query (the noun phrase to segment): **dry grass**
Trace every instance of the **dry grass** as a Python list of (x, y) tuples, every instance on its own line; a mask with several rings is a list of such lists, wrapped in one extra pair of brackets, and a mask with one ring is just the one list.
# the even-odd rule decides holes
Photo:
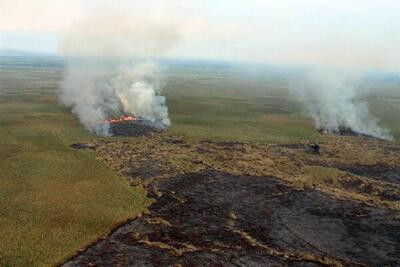
[(319, 184), (327, 184), (331, 186), (337, 186), (339, 183), (340, 178), (346, 177), (346, 173), (339, 170), (335, 168), (329, 168), (318, 166), (304, 166), (303, 171), (306, 175), (304, 180), (308, 185)]

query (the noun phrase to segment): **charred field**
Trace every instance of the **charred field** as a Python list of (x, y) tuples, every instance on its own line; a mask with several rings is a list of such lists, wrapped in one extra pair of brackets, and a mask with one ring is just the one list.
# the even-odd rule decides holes
[(129, 181), (132, 187), (145, 189), (153, 202), (146, 213), (131, 221), (69, 260), (62, 266), (220, 266), (224, 265), (241, 266), (280, 265), (301, 266), (399, 266), (400, 259), (400, 147), (388, 142), (364, 137), (328, 135), (321, 140), (319, 153), (310, 153), (310, 144), (306, 142), (294, 144), (266, 144), (219, 141), (193, 141), (181, 136), (157, 133), (150, 136), (137, 137), (124, 140), (96, 140), (83, 144), (81, 148), (89, 150), (101, 161)]

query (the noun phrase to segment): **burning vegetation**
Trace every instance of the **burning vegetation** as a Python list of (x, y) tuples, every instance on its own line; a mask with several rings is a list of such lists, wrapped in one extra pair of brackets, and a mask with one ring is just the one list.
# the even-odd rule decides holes
[(340, 126), (336, 129), (331, 129), (323, 127), (317, 128), (317, 132), (322, 136), (324, 136), (328, 134), (334, 134), (344, 136), (356, 136), (368, 138), (383, 139), (376, 136), (373, 136), (368, 134), (357, 132), (347, 127)]
[(365, 90), (360, 85), (362, 81), (353, 73), (323, 69), (313, 69), (305, 73), (309, 82), (292, 85), (292, 93), (300, 100), (300, 104), (307, 116), (313, 119), (315, 125), (319, 132), (333, 133), (343, 135), (355, 135), (371, 137), (387, 140), (394, 140), (390, 130), (382, 126), (378, 118), (370, 111), (368, 103), (362, 96)]
[(131, 115), (126, 115), (119, 117), (114, 117), (106, 119), (104, 122), (97, 124), (93, 127), (102, 128), (107, 128), (108, 135), (115, 136), (146, 136), (151, 135), (156, 132), (161, 132), (163, 129), (151, 121), (138, 117)]
[(124, 122), (130, 122), (138, 120), (139, 118), (136, 117), (131, 115), (126, 115), (121, 117), (115, 118), (110, 118), (104, 121), (106, 122), (103, 123), (114, 124)]

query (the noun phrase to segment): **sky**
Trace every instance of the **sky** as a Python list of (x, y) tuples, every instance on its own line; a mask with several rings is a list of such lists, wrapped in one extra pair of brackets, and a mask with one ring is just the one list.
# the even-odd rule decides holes
[[(339, 67), (400, 71), (400, 0), (230, 0), (154, 0), (150, 1), (128, 0), (56, 0), (0, 0), (0, 49), (8, 49), (63, 54), (63, 45), (73, 29), (79, 26), (81, 21), (94, 14), (106, 14), (112, 10), (122, 10), (127, 14), (142, 18), (149, 17), (163, 25), (173, 25), (169, 29), (179, 36), (179, 41), (174, 41), (162, 56), (166, 57), (241, 61), (286, 64), (310, 64)], [(125, 21), (108, 15), (95, 19), (100, 25), (91, 25), (93, 31), (102, 31), (105, 37), (104, 25), (111, 24), (113, 29), (123, 31)], [(81, 33), (82, 40), (70, 39), (78, 48), (87, 41)], [(136, 18), (131, 22), (141, 26), (140, 20)], [(135, 38), (127, 38), (131, 42), (137, 42)]]

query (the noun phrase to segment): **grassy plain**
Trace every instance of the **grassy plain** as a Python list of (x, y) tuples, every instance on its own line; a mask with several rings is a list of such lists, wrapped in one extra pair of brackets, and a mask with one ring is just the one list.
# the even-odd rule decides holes
[[(1, 66), (0, 73), (0, 266), (47, 266), (56, 264), (97, 238), (109, 232), (112, 227), (144, 211), (149, 202), (145, 197), (145, 191), (132, 189), (125, 180), (118, 176), (90, 153), (71, 149), (69, 145), (75, 142), (84, 142), (95, 137), (89, 134), (69, 111), (58, 104), (57, 89), (63, 70), (61, 62), (55, 59), (34, 59), (30, 62), (18, 64), (18, 59), (12, 59)], [(183, 135), (196, 140), (207, 139), (258, 142), (289, 143), (318, 138), (311, 121), (303, 116), (298, 103), (287, 91), (289, 81), (279, 73), (263, 74), (221, 64), (173, 64), (167, 71), (167, 85), (165, 92), (173, 125), (166, 132)], [(400, 92), (398, 84), (374, 83), (377, 93), (371, 100), (372, 110), (393, 133), (400, 140)]]
[[(195, 139), (234, 140), (256, 142), (286, 143), (297, 142), (303, 140), (319, 140), (318, 135), (311, 120), (306, 117), (300, 104), (294, 96), (290, 94), (288, 88), (299, 82), (303, 82), (296, 70), (287, 72), (282, 70), (267, 69), (263, 71), (237, 66), (219, 64), (213, 65), (202, 65), (198, 63), (176, 67), (170, 70), (169, 81), (165, 90), (173, 126), (167, 130), (172, 133), (182, 134)], [(397, 141), (400, 142), (400, 82), (369, 81), (364, 84), (369, 90), (363, 99), (367, 100), (373, 114), (380, 119), (382, 126), (389, 128)]]
[(56, 264), (91, 242), (107, 233), (118, 224), (142, 212), (148, 204), (143, 191), (131, 189), (127, 182), (96, 160), (92, 154), (82, 151), (75, 151), (69, 147), (70, 143), (83, 141), (93, 138), (81, 126), (75, 117), (57, 104), (56, 90), (61, 73), (59, 68), (45, 66), (37, 66), (30, 68), (2, 68), (0, 75), (0, 208), (0, 266), (50, 266)]

